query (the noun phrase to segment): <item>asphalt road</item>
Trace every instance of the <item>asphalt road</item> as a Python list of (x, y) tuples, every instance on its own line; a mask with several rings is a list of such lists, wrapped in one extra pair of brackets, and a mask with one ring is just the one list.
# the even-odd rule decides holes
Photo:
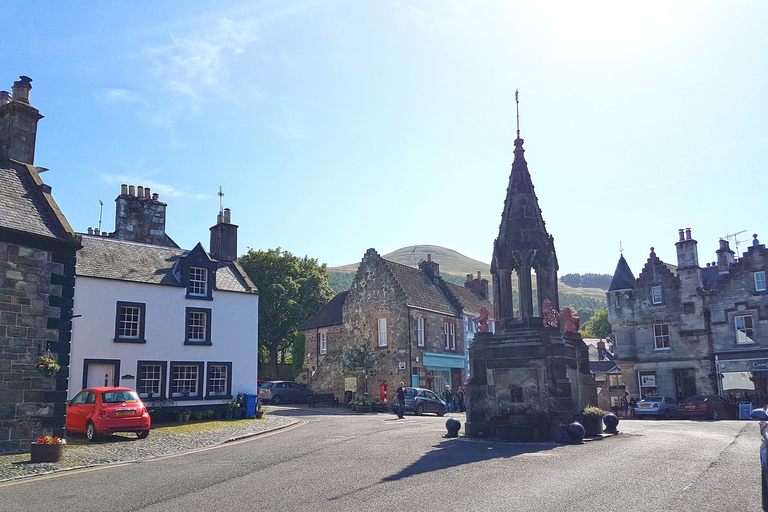
[(534, 510), (563, 511), (587, 510), (688, 511), (727, 510), (731, 512), (760, 510), (759, 430), (756, 421), (621, 421), (620, 435), (579, 445), (537, 444), (530, 445), (443, 438), (445, 418), (408, 416), (402, 421), (388, 415), (331, 415), (281, 409), (271, 413), (296, 415), (307, 421), (294, 428), (210, 449), (146, 461), (68, 472), (0, 485), (0, 511), (211, 511), (226, 510), (307, 511)]

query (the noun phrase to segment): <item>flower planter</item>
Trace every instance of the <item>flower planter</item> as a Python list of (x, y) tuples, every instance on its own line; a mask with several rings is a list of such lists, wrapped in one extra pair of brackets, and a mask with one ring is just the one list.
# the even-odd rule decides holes
[(358, 405), (356, 409), (357, 412), (364, 413), (369, 413), (373, 410), (372, 409), (370, 405)]
[(386, 404), (381, 403), (383, 404), (373, 404), (371, 407), (372, 412), (376, 412), (380, 413), (382, 412), (386, 412)]
[(602, 416), (586, 416), (582, 415), (577, 417), (577, 421), (584, 427), (585, 431), (585, 436), (596, 436), (600, 435), (603, 431), (603, 420)]
[(64, 452), (65, 444), (55, 444), (32, 442), (31, 445), (31, 463), (52, 462), (57, 462), (61, 460)]
[(262, 410), (259, 410), (255, 411), (254, 417), (257, 419), (261, 419), (263, 416), (263, 412)]

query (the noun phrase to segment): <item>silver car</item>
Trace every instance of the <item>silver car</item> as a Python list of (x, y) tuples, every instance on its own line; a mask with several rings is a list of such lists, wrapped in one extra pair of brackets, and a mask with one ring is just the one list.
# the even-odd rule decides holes
[(263, 384), (259, 390), (259, 397), (264, 402), (268, 402), (275, 405), (285, 402), (307, 402), (312, 392), (306, 385), (290, 381), (271, 381)]
[(677, 401), (674, 398), (661, 396), (649, 396), (639, 401), (634, 409), (635, 417), (639, 419), (647, 417), (653, 417), (667, 419), (671, 417), (677, 417), (679, 408)]

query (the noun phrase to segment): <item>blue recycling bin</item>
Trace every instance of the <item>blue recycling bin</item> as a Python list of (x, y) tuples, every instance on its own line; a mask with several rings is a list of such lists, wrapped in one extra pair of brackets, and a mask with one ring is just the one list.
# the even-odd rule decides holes
[(258, 394), (254, 393), (244, 393), (243, 396), (245, 401), (246, 417), (247, 419), (255, 415), (258, 401)]

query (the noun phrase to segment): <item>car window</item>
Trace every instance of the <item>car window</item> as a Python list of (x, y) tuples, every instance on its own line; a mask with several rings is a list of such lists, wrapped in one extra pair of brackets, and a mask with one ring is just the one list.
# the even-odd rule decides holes
[(426, 391), (425, 394), (426, 397), (432, 399), (436, 399), (438, 398), (436, 394), (430, 391)]
[(417, 396), (424, 397), (426, 396), (426, 392), (424, 390), (420, 390), (417, 394)]
[(109, 403), (138, 402), (139, 399), (135, 392), (129, 391), (110, 391), (102, 393), (102, 403)]
[(647, 397), (642, 401), (649, 402), (661, 402), (663, 401), (663, 397), (653, 396), (649, 397)]
[(287, 383), (283, 382), (279, 383), (277, 385), (278, 388), (286, 388), (288, 387)]
[(268, 382), (266, 383), (265, 383), (260, 387), (263, 388), (268, 389), (272, 388), (273, 384), (274, 383)]
[(88, 395), (89, 391), (80, 391), (82, 392), (78, 393), (72, 401), (73, 404), (82, 404), (86, 403), (86, 399)]
[(301, 386), (299, 384), (295, 383), (291, 382), (293, 383), (289, 383), (290, 388), (295, 389), (301, 389)]
[(406, 391), (406, 395), (412, 397), (416, 395), (416, 391), (413, 389), (407, 389)]
[(87, 404), (94, 404), (96, 403), (95, 396), (95, 392), (91, 391), (89, 391), (85, 402)]

